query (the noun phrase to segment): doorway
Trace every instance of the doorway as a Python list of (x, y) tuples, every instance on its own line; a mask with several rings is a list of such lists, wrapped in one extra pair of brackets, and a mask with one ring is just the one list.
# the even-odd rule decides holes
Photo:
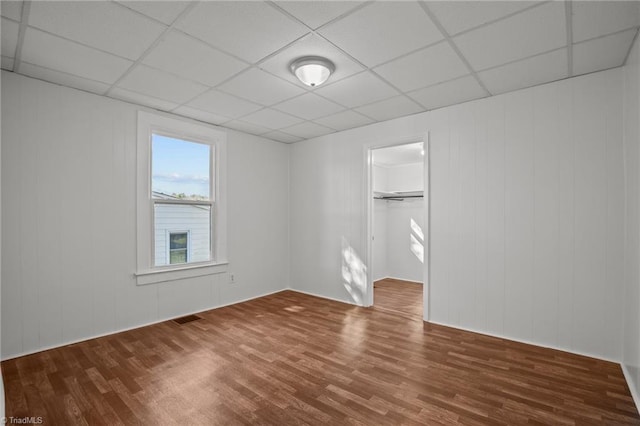
[(425, 300), (429, 299), (425, 295), (426, 284), (427, 235), (427, 203), (425, 193), (427, 154), (424, 140), (369, 149), (369, 183), (368, 187), (369, 207), (369, 246), (371, 303), (375, 308), (417, 318), (426, 318)]

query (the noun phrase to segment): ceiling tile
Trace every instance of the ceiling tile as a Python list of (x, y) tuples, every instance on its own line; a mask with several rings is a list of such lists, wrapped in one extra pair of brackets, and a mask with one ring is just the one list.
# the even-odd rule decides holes
[(419, 51), (376, 68), (375, 71), (392, 84), (404, 91), (407, 91), (431, 85), (455, 78), (469, 73), (470, 71), (457, 54), (451, 47), (448, 42), (443, 42), (433, 46)]
[(557, 80), (568, 77), (568, 70), (567, 49), (561, 49), (556, 51), (529, 58), (516, 62), (479, 73), (478, 76), (492, 94), (497, 94), (532, 86)]
[(156, 98), (156, 97), (127, 90), (116, 87), (109, 91), (108, 96), (114, 98), (140, 105), (146, 106), (160, 110), (169, 111), (177, 107), (178, 103)]
[(620, 66), (623, 64), (636, 34), (636, 29), (626, 31), (593, 40), (574, 44), (573, 49), (573, 74), (578, 75)]
[(113, 83), (131, 66), (132, 62), (125, 59), (84, 46), (28, 27), (25, 33), (24, 43), (22, 49), (22, 60), (29, 63), (51, 69), (106, 83)]
[(6, 70), (13, 71), (14, 64), (14, 60), (15, 59), (3, 56), (1, 58), (1, 63), (0, 67)]
[(206, 90), (206, 86), (187, 80), (183, 79), (174, 75), (142, 65), (138, 65), (118, 83), (119, 87), (150, 96), (179, 104), (185, 103)]
[(223, 116), (193, 108), (184, 106), (182, 106), (172, 111), (174, 113), (188, 117), (198, 120), (216, 125), (220, 125), (230, 120), (229, 118)]
[(245, 115), (258, 110), (262, 108), (262, 106), (216, 90), (211, 90), (206, 92), (189, 102), (187, 106), (193, 107), (199, 109), (219, 115), (235, 118)]
[(315, 137), (335, 132), (334, 130), (311, 122), (304, 122), (287, 128), (281, 129), (283, 132), (306, 139)]
[(271, 75), (263, 71), (254, 68), (245, 72), (220, 86), (219, 89), (233, 95), (267, 106), (271, 105), (304, 93), (304, 90), (292, 84)]
[(117, 1), (127, 7), (159, 21), (167, 25), (171, 24), (189, 4), (189, 2), (183, 1), (141, 1)]
[(236, 74), (249, 65), (231, 56), (210, 47), (201, 41), (174, 30), (144, 58), (143, 63), (159, 69), (173, 73), (209, 86), (214, 86)]
[(476, 71), (482, 70), (565, 46), (567, 41), (564, 2), (550, 2), (487, 26), (466, 33), (453, 39), (465, 57)]
[(1, 55), (4, 56), (13, 58), (15, 55), (18, 38), (19, 28), (19, 24), (4, 18), (1, 18)]
[(531, 6), (540, 2), (532, 1), (429, 1), (428, 6), (449, 34), (454, 35), (462, 32), (501, 18)]
[(308, 93), (298, 97), (288, 100), (273, 107), (274, 108), (305, 119), (309, 120), (335, 113), (344, 109), (344, 107), (323, 98), (312, 93)]
[(424, 109), (414, 102), (404, 96), (396, 96), (396, 97), (388, 99), (361, 107), (355, 109), (359, 112), (378, 121), (382, 121), (413, 114), (424, 111)]
[(634, 27), (640, 26), (640, 3), (636, 1), (574, 1), (572, 4), (573, 43)]
[(321, 34), (366, 65), (374, 66), (419, 48), (433, 43), (444, 38), (440, 32), (417, 2), (377, 2), (368, 5), (341, 19), (319, 30)]
[(352, 10), (364, 2), (358, 1), (277, 1), (276, 4), (285, 10), (311, 28), (315, 29), (328, 22)]
[(262, 126), (261, 126), (239, 120), (234, 120), (224, 124), (224, 128), (225, 127), (247, 133), (257, 135), (262, 135), (272, 130)]
[(73, 75), (41, 67), (24, 62), (22, 62), (20, 66), (20, 73), (28, 76), (61, 85), (87, 91), (98, 94), (103, 94), (109, 89), (110, 85), (96, 81), (87, 79)]
[(308, 29), (264, 2), (238, 1), (211, 1), (199, 3), (183, 20), (177, 24), (178, 28), (219, 48), (251, 62), (255, 62), (305, 34)]
[(23, 1), (2, 0), (0, 3), (0, 15), (18, 22), (21, 21), (21, 18)]
[(459, 79), (443, 83), (409, 93), (410, 96), (428, 109), (433, 109), (460, 103), (479, 98), (485, 97), (486, 93), (473, 76), (467, 76)]
[(336, 69), (329, 79), (329, 82), (334, 82), (364, 70), (364, 67), (359, 64), (321, 37), (314, 34), (309, 34), (277, 54), (271, 57), (259, 65), (260, 68), (268, 71), (308, 90), (308, 87), (298, 80), (290, 70), (289, 66), (294, 60), (304, 56), (318, 56), (326, 58), (330, 60), (334, 63)]
[(277, 141), (285, 143), (292, 143), (297, 142), (303, 140), (303, 138), (295, 136), (279, 131), (273, 131), (268, 133), (263, 134), (262, 136)]
[(339, 113), (317, 119), (314, 121), (320, 124), (338, 130), (344, 130), (369, 124), (374, 122), (373, 120), (358, 113), (351, 110), (347, 110)]
[(342, 105), (350, 107), (355, 107), (370, 103), (397, 95), (397, 91), (369, 72), (364, 72), (339, 81), (335, 83), (315, 89), (317, 93)]
[(257, 125), (271, 129), (278, 129), (300, 123), (302, 120), (282, 112), (267, 108), (250, 114), (246, 116), (242, 117), (242, 121)]
[(150, 46), (166, 27), (158, 23), (114, 2), (98, 1), (36, 1), (31, 3), (29, 18), (29, 25), (63, 37), (68, 38), (98, 49), (131, 59), (137, 59)]

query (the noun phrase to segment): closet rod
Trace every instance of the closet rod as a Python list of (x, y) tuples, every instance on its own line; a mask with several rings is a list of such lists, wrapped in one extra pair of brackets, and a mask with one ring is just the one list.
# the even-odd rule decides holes
[(406, 198), (422, 198), (425, 196), (421, 195), (408, 195), (406, 196), (388, 196), (374, 197), (374, 199), (385, 200), (398, 201), (402, 201)]

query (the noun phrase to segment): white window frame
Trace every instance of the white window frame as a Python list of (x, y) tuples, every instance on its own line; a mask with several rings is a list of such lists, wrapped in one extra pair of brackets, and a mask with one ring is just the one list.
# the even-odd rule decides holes
[[(187, 234), (187, 244), (186, 248), (187, 254), (187, 258), (186, 262), (189, 263), (191, 259), (191, 230), (166, 230), (166, 242), (167, 240), (166, 247), (166, 265), (185, 265), (183, 264), (171, 264), (170, 261), (171, 252), (170, 243), (170, 239), (172, 234)], [(154, 246), (155, 249), (155, 243)]]
[[(145, 111), (138, 111), (137, 155), (137, 270), (135, 274), (138, 285), (143, 285), (226, 272), (228, 263), (227, 256), (226, 163), (226, 133), (208, 126)], [(209, 144), (213, 157), (213, 179), (211, 191), (211, 231), (213, 236), (211, 240), (211, 261), (203, 262), (155, 266), (154, 251), (154, 201), (152, 197), (151, 171), (152, 161), (152, 134), (159, 134), (183, 140)]]

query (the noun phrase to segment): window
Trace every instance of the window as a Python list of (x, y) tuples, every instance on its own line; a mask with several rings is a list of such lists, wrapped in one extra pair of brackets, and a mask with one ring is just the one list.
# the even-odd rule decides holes
[(223, 272), (226, 264), (226, 223), (225, 194), (226, 141), (225, 134), (207, 126), (139, 111), (138, 120), (138, 193), (137, 226), (138, 246), (137, 250), (138, 268), (136, 275), (138, 284), (147, 284)]
[(168, 254), (169, 264), (176, 264), (187, 263), (190, 255), (188, 248), (189, 238), (189, 232), (169, 232), (169, 243)]

